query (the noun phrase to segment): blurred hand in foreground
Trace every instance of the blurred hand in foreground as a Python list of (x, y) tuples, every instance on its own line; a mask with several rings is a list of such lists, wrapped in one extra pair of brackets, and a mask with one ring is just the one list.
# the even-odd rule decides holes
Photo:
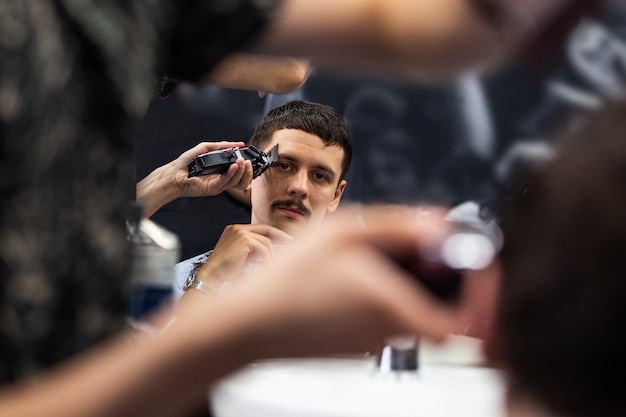
[(364, 352), (390, 335), (415, 333), (435, 341), (441, 340), (456, 327), (461, 315), (461, 305), (444, 302), (430, 293), (405, 269), (396, 262), (397, 257), (438, 246), (451, 227), (444, 219), (444, 211), (436, 209), (427, 211), (408, 209), (392, 210), (388, 207), (372, 207), (363, 209), (347, 208), (329, 218), (321, 232), (296, 245), (291, 245), (250, 279), (243, 281), (235, 290), (220, 295), (211, 302), (200, 296), (179, 310), (177, 323), (182, 324), (190, 314), (194, 316), (196, 326), (200, 315), (213, 322), (216, 314), (227, 321), (246, 325), (246, 344), (253, 359)]

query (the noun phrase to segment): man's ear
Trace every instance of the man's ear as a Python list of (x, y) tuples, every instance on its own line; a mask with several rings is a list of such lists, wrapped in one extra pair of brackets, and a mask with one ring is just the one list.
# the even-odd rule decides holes
[(329, 205), (327, 211), (328, 214), (333, 213), (337, 208), (347, 184), (347, 180), (341, 180), (336, 189), (333, 199)]
[(245, 205), (249, 207), (251, 206), (251, 200), (250, 196), (251, 192), (250, 191), (250, 186), (248, 189), (244, 190), (233, 189), (229, 189), (225, 190), (227, 194), (229, 194), (232, 198)]

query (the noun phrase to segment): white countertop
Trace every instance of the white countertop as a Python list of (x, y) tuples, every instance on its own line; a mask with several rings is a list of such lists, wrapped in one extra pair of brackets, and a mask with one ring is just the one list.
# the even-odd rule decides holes
[(352, 358), (342, 357), (293, 360), (275, 360), (252, 364), (218, 384), (210, 394), (213, 411), (216, 417), (435, 417), (499, 417), (503, 416), (504, 386), (501, 374), (496, 370), (480, 366), (481, 361), (479, 343), (467, 338), (453, 337), (450, 342), (443, 346), (423, 344), (420, 349), (420, 368), (417, 373), (383, 374), (378, 371), (375, 357)]

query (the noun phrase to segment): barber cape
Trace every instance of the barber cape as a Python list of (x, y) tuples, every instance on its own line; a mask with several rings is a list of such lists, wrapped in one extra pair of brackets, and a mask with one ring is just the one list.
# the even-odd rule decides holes
[[(175, 277), (172, 292), (172, 299), (174, 303), (178, 303), (184, 292), (184, 287), (185, 283), (190, 276), (198, 271), (209, 258), (213, 252), (212, 250), (177, 263), (175, 266), (174, 271)], [(252, 261), (246, 263), (243, 268), (243, 275), (246, 276), (259, 267), (259, 261)]]
[(172, 298), (175, 304), (180, 300), (184, 292), (184, 285), (188, 277), (189, 277), (201, 267), (209, 258), (213, 251), (214, 250), (209, 251), (177, 263), (174, 269), (175, 276), (172, 294)]

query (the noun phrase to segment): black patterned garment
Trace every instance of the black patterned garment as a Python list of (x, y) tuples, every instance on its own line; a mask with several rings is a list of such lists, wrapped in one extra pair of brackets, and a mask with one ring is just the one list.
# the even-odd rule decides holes
[(134, 139), (137, 119), (143, 114), (158, 76), (192, 80), (207, 72), (221, 57), (246, 43), (260, 32), (278, 2), (246, 0), (111, 0), (98, 2), (85, 0), (0, 0), (0, 383), (32, 375), (112, 335), (124, 325), (126, 312), (126, 290), (130, 267), (129, 250), (125, 234), (125, 222), (135, 189), (134, 164)]

